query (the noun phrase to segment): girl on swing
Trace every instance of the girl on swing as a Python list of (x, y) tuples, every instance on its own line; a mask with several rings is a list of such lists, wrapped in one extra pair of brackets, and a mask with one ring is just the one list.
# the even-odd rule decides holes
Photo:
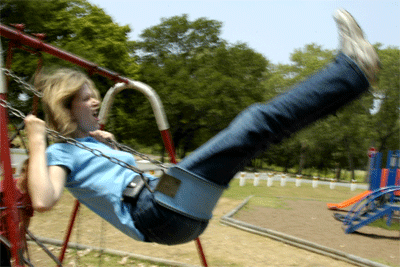
[[(266, 103), (254, 104), (239, 114), (229, 126), (182, 161), (167, 174), (165, 180), (147, 176), (149, 186), (155, 190), (154, 194), (145, 188), (133, 199), (123, 195), (137, 174), (88, 151), (66, 143), (55, 143), (46, 149), (46, 139), (45, 122), (32, 115), (25, 117), (26, 130), (29, 141), (30, 161), (28, 173), (28, 187), (34, 209), (44, 211), (51, 209), (60, 198), (65, 186), (80, 201), (124, 233), (137, 240), (171, 245), (184, 243), (195, 239), (205, 230), (213, 208), (222, 192), (236, 173), (261, 151), (289, 136), (315, 121), (333, 113), (341, 107), (356, 99), (376, 81), (376, 75), (379, 70), (379, 59), (372, 45), (366, 40), (362, 31), (352, 16), (344, 10), (340, 10), (335, 13), (334, 18), (338, 26), (340, 41), (340, 50), (335, 60), (324, 69), (310, 77), (287, 92)], [(113, 149), (106, 140), (115, 138), (111, 133), (100, 131), (97, 116), (100, 104), (100, 99), (92, 81), (79, 71), (61, 70), (52, 75), (41, 79), (37, 85), (44, 95), (43, 100), (47, 124), (64, 136), (74, 138), (91, 148), (100, 150), (105, 154), (135, 166), (135, 160), (131, 154)]]

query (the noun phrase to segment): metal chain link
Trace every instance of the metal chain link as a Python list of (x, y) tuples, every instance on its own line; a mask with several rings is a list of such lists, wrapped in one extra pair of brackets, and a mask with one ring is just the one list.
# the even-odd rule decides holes
[(49, 135), (66, 143), (71, 144), (78, 147), (79, 148), (86, 150), (98, 157), (103, 157), (112, 162), (120, 166), (131, 170), (137, 173), (142, 174), (145, 172), (129, 164), (114, 157), (109, 156), (105, 154), (101, 151), (97, 149), (93, 149), (76, 140), (72, 138), (65, 137), (61, 135), (57, 132), (53, 130), (46, 128), (46, 131)]
[(111, 146), (115, 146), (116, 147), (122, 151), (124, 151), (140, 157), (145, 160), (147, 160), (151, 163), (165, 169), (169, 168), (162, 162), (151, 158), (147, 155), (139, 152), (125, 145), (109, 139), (110, 140), (107, 140)]
[[(165, 169), (167, 168), (162, 162), (152, 159), (148, 156), (133, 149), (125, 145), (117, 143), (116, 141), (108, 140), (110, 144), (115, 146), (119, 149), (123, 151), (128, 152), (132, 154), (140, 157), (145, 160), (147, 160), (153, 164)], [(11, 77), (16, 80), (16, 82), (20, 84), (25, 89), (31, 92), (40, 97), (42, 97), (43, 96), (41, 92), (37, 91), (34, 87), (24, 81), (10, 70), (9, 69), (0, 67), (0, 70), (4, 71), (6, 75)], [(22, 112), (17, 109), (13, 108), (12, 106), (7, 103), (6, 106), (13, 115), (19, 117), (23, 119), (25, 118), (25, 116)]]
[(10, 70), (6, 68), (0, 67), (0, 70), (4, 72), (4, 74), (14, 79), (17, 83), (21, 85), (22, 88), (34, 94), (39, 97), (42, 97), (43, 95), (42, 93), (36, 90), (33, 86), (28, 83), (24, 81)]
[(17, 117), (24, 119), (26, 117), (24, 113), (17, 109), (11, 106), (8, 102), (4, 100), (0, 100), (0, 105), (3, 107), (8, 109), (11, 114)]
[[(65, 137), (60, 134), (56, 131), (50, 129), (46, 127), (46, 132), (51, 136), (61, 141), (78, 147), (79, 148), (86, 150), (98, 157), (103, 157), (113, 163), (137, 173), (143, 177), (141, 178), (145, 181), (145, 185), (152, 193), (153, 191), (147, 183), (143, 176), (143, 174), (146, 172), (142, 170), (125, 162), (118, 159), (114, 157), (109, 156), (105, 154), (100, 150), (91, 148), (76, 140), (72, 138)], [(26, 116), (20, 111), (12, 107), (8, 102), (4, 100), (0, 100), (0, 105), (5, 108), (8, 108), (12, 114), (24, 120)], [(112, 141), (112, 144), (119, 148), (122, 148), (122, 150), (127, 152), (131, 151), (138, 155), (145, 155), (138, 152), (124, 145), (120, 144), (115, 141)], [(144, 156), (150, 159), (152, 163), (161, 163), (159, 166), (166, 170), (167, 167), (160, 162), (156, 161), (157, 160), (152, 160), (148, 156)]]
[[(97, 149), (93, 149), (76, 140), (72, 138), (68, 138), (63, 136), (57, 132), (46, 127), (46, 131), (49, 135), (66, 143), (73, 145), (86, 150), (98, 157), (103, 157), (115, 164), (120, 166), (131, 170), (139, 174), (144, 182), (145, 185), (150, 192), (153, 192), (143, 175), (145, 172), (138, 168), (116, 158), (108, 156), (101, 151)], [(107, 140), (111, 146), (114, 146), (122, 151), (124, 151), (140, 157), (158, 166), (163, 169), (169, 168), (162, 163), (162, 162), (152, 159), (148, 156), (137, 151), (127, 146), (112, 140)], [(0, 70), (4, 72), (8, 76), (14, 79), (24, 89), (34, 94), (39, 97), (43, 97), (43, 94), (35, 89), (32, 85), (28, 84), (10, 70), (6, 68), (0, 67)], [(13, 107), (5, 100), (1, 100), (0, 105), (8, 109), (11, 114), (22, 119), (26, 117), (24, 113), (17, 109)]]
[[(139, 174), (144, 182), (145, 186), (150, 192), (154, 193), (154, 191), (149, 185), (147, 181), (143, 175), (145, 172), (138, 168), (118, 159), (114, 157), (109, 156), (105, 154), (101, 151), (97, 149), (93, 149), (76, 140), (72, 138), (65, 137), (60, 134), (56, 131), (50, 129), (46, 127), (46, 132), (51, 136), (66, 143), (76, 146), (79, 148), (89, 151), (97, 157), (103, 157), (115, 164)], [(161, 162), (157, 160), (151, 159), (149, 156), (139, 152), (125, 145), (119, 143), (113, 140), (107, 140), (111, 146), (114, 146), (122, 151), (124, 151), (140, 157), (145, 160), (147, 160), (151, 163), (156, 165), (164, 169), (169, 168)], [(9, 70), (5, 68), (0, 67), (0, 71), (4, 71), (4, 74), (12, 78), (26, 90), (34, 94), (39, 97), (43, 97), (43, 94), (35, 89), (34, 87), (24, 81), (19, 77), (13, 73)], [(19, 110), (13, 107), (6, 101), (0, 99), (0, 106), (6, 108), (10, 113), (19, 118), (23, 119), (27, 118), (25, 114)], [(57, 258), (54, 260), (61, 266), (61, 262), (57, 262)], [(103, 225), (104, 221), (102, 223), (102, 228), (104, 227)], [(103, 243), (103, 239), (101, 239), (101, 243)], [(101, 258), (99, 263), (101, 266)], [(32, 239), (33, 235), (30, 235)]]

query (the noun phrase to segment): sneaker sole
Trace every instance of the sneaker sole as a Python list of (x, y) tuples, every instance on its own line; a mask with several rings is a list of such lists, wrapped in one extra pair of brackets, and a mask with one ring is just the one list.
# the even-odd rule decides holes
[(364, 34), (361, 28), (351, 14), (344, 10), (337, 10), (334, 14), (334, 20), (335, 18), (337, 24), (340, 25), (347, 30), (351, 37), (352, 38), (356, 38), (365, 39)]

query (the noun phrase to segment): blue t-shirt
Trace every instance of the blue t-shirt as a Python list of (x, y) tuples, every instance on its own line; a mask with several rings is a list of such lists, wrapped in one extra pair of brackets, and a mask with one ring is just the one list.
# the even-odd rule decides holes
[[(66, 186), (73, 196), (97, 214), (106, 220), (122, 232), (136, 240), (144, 241), (144, 236), (135, 227), (130, 214), (130, 206), (121, 201), (123, 191), (137, 173), (116, 164), (103, 157), (96, 156), (91, 152), (73, 145), (65, 143), (57, 143), (48, 147), (46, 153), (49, 166), (56, 165), (66, 167), (69, 171), (66, 182)], [(136, 166), (135, 158), (130, 154), (125, 152), (115, 150), (91, 137), (79, 138), (76, 140), (91, 148), (99, 150), (106, 155), (110, 157), (114, 157), (131, 165)], [(155, 179), (153, 176), (148, 178)]]

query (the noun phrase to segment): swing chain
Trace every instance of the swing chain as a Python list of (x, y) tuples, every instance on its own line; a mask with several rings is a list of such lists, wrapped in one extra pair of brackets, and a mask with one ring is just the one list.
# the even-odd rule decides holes
[(4, 74), (14, 79), (17, 83), (21, 85), (22, 88), (30, 92), (39, 97), (42, 97), (43, 95), (42, 93), (36, 90), (33, 86), (28, 83), (27, 83), (21, 78), (15, 74), (10, 70), (6, 68), (0, 67), (0, 70), (4, 72)]
[(99, 150), (97, 149), (93, 149), (76, 140), (75, 139), (62, 136), (54, 130), (46, 129), (47, 133), (51, 136), (62, 140), (63, 142), (77, 146), (79, 148), (84, 149), (90, 152), (96, 156), (99, 157), (103, 157), (116, 164), (120, 166), (131, 170), (135, 172), (140, 174), (144, 173), (143, 171), (118, 159), (114, 157), (111, 157), (105, 154)]
[[(136, 173), (137, 173), (142, 176), (145, 172), (142, 170), (129, 164), (114, 157), (111, 157), (105, 154), (101, 151), (97, 149), (93, 149), (76, 140), (72, 138), (65, 137), (61, 135), (56, 131), (50, 129), (46, 127), (46, 132), (51, 136), (62, 141), (63, 142), (76, 146), (80, 148), (88, 151), (98, 157), (103, 157), (115, 164), (116, 164), (124, 168), (130, 169), (131, 170)], [(24, 120), (26, 116), (20, 111), (12, 107), (8, 102), (4, 100), (0, 100), (0, 105), (5, 108), (8, 108), (11, 112), (13, 114), (18, 117)], [(123, 145), (119, 144), (118, 145), (118, 146), (125, 147)], [(147, 184), (146, 187), (148, 186)]]
[(11, 106), (8, 102), (4, 100), (0, 100), (0, 105), (5, 108), (8, 109), (11, 114), (17, 117), (24, 119), (26, 117), (24, 113), (23, 113), (19, 110)]
[(101, 157), (105, 158), (111, 162), (118, 165), (122, 167), (130, 170), (140, 175), (142, 180), (143, 180), (145, 187), (152, 193), (154, 193), (154, 191), (150, 186), (144, 176), (145, 171), (142, 170), (136, 167), (125, 162), (114, 157), (109, 156), (105, 154), (101, 151), (100, 150), (91, 148), (76, 140), (72, 138), (65, 137), (61, 135), (57, 132), (46, 127), (46, 130), (49, 135), (66, 143), (73, 145), (77, 147), (88, 151), (97, 157)]
[(123, 144), (122, 144), (110, 139), (107, 140), (111, 146), (114, 146), (120, 150), (123, 151), (127, 152), (140, 157), (145, 160), (149, 161), (149, 162), (162, 168), (163, 169), (168, 169), (168, 166), (167, 166), (162, 162), (151, 158), (147, 155), (139, 152)]
[[(151, 163), (160, 167), (163, 169), (167, 169), (168, 167), (164, 165), (161, 161), (159, 161), (152, 159), (148, 156), (133, 149), (127, 146), (112, 140), (107, 140), (111, 146), (114, 146), (121, 150), (132, 154), (140, 157), (145, 160), (147, 160)], [(43, 94), (35, 89), (32, 85), (24, 81), (10, 70), (6, 68), (0, 67), (0, 70), (5, 72), (4, 73), (8, 76), (12, 78), (24, 88), (24, 89), (29, 91), (39, 97), (43, 97)], [(3, 99), (4, 104), (0, 102), (0, 105), (4, 107), (9, 109), (9, 111), (15, 116), (24, 119), (25, 115), (19, 110), (14, 108), (5, 101)], [(54, 130), (51, 135), (64, 140), (64, 138), (56, 132)]]

